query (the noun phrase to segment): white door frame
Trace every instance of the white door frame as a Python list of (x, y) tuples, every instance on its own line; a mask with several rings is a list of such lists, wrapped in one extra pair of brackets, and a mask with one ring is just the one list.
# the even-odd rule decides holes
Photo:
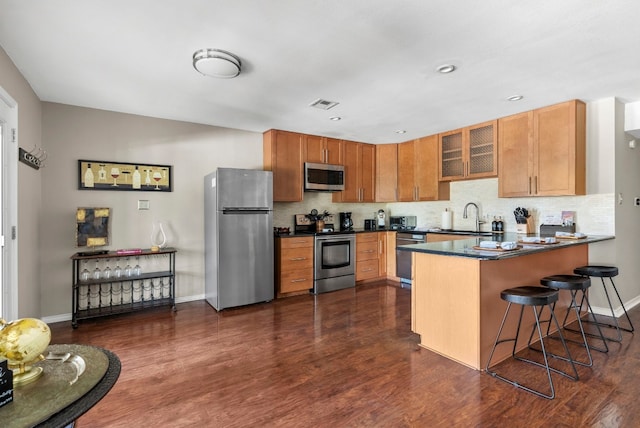
[(18, 259), (17, 222), (18, 188), (17, 184), (18, 140), (17, 132), (18, 126), (18, 107), (16, 101), (0, 86), (0, 122), (2, 126), (2, 146), (0, 150), (0, 223), (1, 227), (0, 234), (1, 253), (0, 268), (0, 317), (9, 320), (18, 318)]

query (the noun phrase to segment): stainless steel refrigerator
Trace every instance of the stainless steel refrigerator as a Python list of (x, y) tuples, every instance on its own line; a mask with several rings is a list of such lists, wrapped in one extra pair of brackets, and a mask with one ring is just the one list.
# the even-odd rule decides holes
[(204, 178), (205, 228), (205, 299), (217, 310), (273, 300), (274, 296), (273, 217), (273, 205), (272, 172), (267, 171), (226, 168), (219, 168)]

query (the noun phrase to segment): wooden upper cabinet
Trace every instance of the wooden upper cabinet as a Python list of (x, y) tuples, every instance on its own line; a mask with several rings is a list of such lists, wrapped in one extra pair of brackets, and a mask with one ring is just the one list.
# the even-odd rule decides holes
[(342, 141), (337, 139), (330, 138), (311, 135), (304, 135), (304, 142), (306, 151), (305, 162), (332, 164), (338, 165), (342, 164)]
[(380, 144), (375, 146), (376, 152), (376, 182), (375, 189), (376, 193), (375, 202), (396, 202), (396, 197), (398, 173), (398, 144)]
[(499, 119), (498, 124), (499, 170), (499, 197), (508, 197), (526, 196), (531, 195), (532, 184), (531, 180), (533, 156), (533, 110)]
[(295, 202), (303, 200), (303, 161), (304, 163), (303, 136), (300, 134), (276, 130), (271, 130), (264, 133), (263, 138), (263, 158), (264, 170), (268, 170), (273, 172), (273, 198), (274, 202)]
[(438, 136), (434, 135), (403, 143), (398, 144), (398, 182), (397, 201), (428, 201), (449, 199), (449, 182), (439, 182), (438, 153)]
[(534, 110), (534, 141), (538, 144), (534, 145), (534, 159), (533, 166), (535, 194), (539, 196), (568, 195), (586, 195), (586, 104), (580, 101), (574, 100), (569, 102)]
[(439, 179), (443, 181), (462, 180), (497, 176), (498, 169), (497, 148), (497, 120), (495, 120), (464, 128), (439, 134)]
[(369, 144), (359, 143), (360, 148), (360, 159), (361, 163), (360, 168), (360, 175), (361, 195), (360, 202), (375, 202), (375, 185), (376, 163), (376, 158), (375, 145)]
[(499, 197), (583, 195), (586, 191), (585, 163), (586, 159), (586, 106), (582, 101), (575, 100), (508, 117), (499, 120), (499, 150), (500, 154)]
[(349, 141), (343, 141), (342, 152), (342, 163), (345, 168), (345, 190), (341, 192), (335, 192), (333, 195), (333, 202), (374, 202), (375, 196), (375, 169), (376, 165), (375, 146), (370, 144), (360, 143)]

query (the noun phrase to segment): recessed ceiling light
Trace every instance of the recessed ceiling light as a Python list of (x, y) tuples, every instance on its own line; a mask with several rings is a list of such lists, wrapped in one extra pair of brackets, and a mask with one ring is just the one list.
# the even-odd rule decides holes
[(518, 101), (523, 99), (523, 96), (521, 95), (512, 95), (507, 98), (508, 101)]
[(336, 116), (332, 117), (330, 117), (330, 120), (335, 121), (339, 121), (343, 118)]
[(203, 49), (196, 51), (193, 55), (193, 66), (197, 71), (206, 76), (221, 78), (233, 78), (239, 75), (241, 71), (241, 60), (235, 55), (227, 51), (216, 49)]
[(447, 74), (452, 72), (456, 70), (456, 68), (454, 65), (450, 64), (445, 64), (438, 66), (436, 69), (436, 71), (443, 74)]
[(396, 130), (395, 132), (398, 134), (404, 134), (408, 131), (404, 130)]

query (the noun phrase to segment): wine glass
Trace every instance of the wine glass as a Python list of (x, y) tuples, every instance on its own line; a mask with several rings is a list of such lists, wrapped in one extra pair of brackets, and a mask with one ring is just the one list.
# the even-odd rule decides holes
[(118, 262), (114, 270), (114, 277), (119, 279), (120, 278), (122, 277), (122, 270)]
[(152, 177), (156, 182), (156, 185), (155, 190), (160, 190), (159, 186), (159, 182), (162, 178), (162, 174), (158, 171), (154, 171), (156, 172), (153, 172)]
[(117, 178), (119, 177), (120, 173), (120, 171), (118, 167), (112, 167), (111, 170), (110, 174), (114, 179), (114, 184), (111, 186), (117, 187)]
[(89, 280), (91, 275), (88, 269), (87, 268), (87, 260), (84, 260), (84, 269), (81, 271), (80, 276), (80, 280), (84, 282), (88, 281)]
[(111, 277), (112, 272), (111, 268), (107, 265), (103, 270), (102, 275), (104, 279), (110, 279)]
[(93, 279), (95, 280), (99, 280), (101, 277), (101, 271), (99, 268), (98, 263), (98, 259), (96, 259), (96, 266), (93, 272)]
[(124, 269), (124, 273), (125, 277), (131, 277), (133, 272), (132, 273), (132, 269), (129, 263), (129, 258), (127, 258), (127, 263)]
[(141, 266), (139, 264), (139, 257), (136, 257), (136, 264), (133, 269), (133, 274), (136, 276), (140, 276), (140, 275), (142, 272)]

